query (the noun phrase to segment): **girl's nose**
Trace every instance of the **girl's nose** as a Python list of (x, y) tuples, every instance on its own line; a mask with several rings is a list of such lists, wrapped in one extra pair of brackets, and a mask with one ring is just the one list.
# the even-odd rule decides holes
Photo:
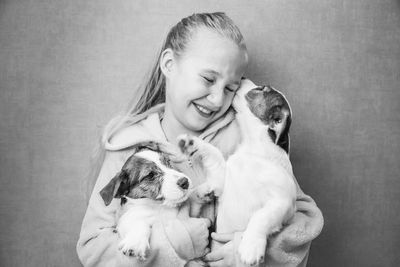
[(218, 108), (222, 106), (224, 102), (225, 95), (224, 94), (224, 89), (218, 88), (213, 88), (210, 90), (210, 94), (207, 96), (207, 100), (216, 107), (218, 107)]

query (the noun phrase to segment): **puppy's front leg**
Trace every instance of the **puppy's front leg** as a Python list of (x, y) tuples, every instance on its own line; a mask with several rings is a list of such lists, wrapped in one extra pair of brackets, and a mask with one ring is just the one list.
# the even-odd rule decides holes
[(117, 249), (121, 250), (124, 255), (136, 257), (140, 260), (145, 261), (150, 248), (149, 241), (151, 230), (151, 225), (145, 222), (137, 221), (128, 226), (127, 224), (122, 227), (118, 226), (118, 231), (120, 234), (121, 240)]
[(190, 201), (190, 217), (198, 217), (201, 215), (201, 211), (205, 204), (210, 203), (215, 197), (213, 192), (207, 181), (196, 188), (194, 193), (189, 197)]
[(199, 197), (206, 201), (211, 199), (215, 196), (219, 197), (222, 193), (224, 183), (226, 163), (224, 158), (221, 152), (216, 147), (205, 141), (197, 137), (184, 134), (178, 137), (178, 144), (182, 152), (189, 156), (189, 158), (200, 157), (204, 168), (206, 172), (206, 176), (207, 182), (199, 186), (197, 190), (197, 193)]
[(238, 250), (239, 255), (242, 262), (249, 265), (254, 265), (263, 262), (267, 244), (267, 239), (269, 235), (280, 230), (285, 219), (294, 212), (294, 205), (290, 200), (282, 198), (283, 199), (273, 199), (269, 200), (264, 207), (255, 212), (250, 219), (247, 227), (243, 234), (243, 237), (240, 243)]

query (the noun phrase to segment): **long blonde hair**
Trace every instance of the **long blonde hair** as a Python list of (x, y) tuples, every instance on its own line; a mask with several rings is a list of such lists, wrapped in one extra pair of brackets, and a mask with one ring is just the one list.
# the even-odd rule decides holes
[(246, 49), (243, 37), (239, 29), (229, 17), (224, 12), (216, 12), (214, 13), (196, 13), (184, 18), (171, 28), (160, 50), (149, 75), (142, 86), (139, 86), (137, 90), (124, 113), (110, 120), (104, 129), (101, 140), (92, 160), (92, 167), (87, 180), (86, 197), (90, 196), (104, 160), (105, 152), (104, 145), (108, 139), (120, 130), (137, 122), (140, 118), (140, 114), (165, 101), (165, 78), (160, 68), (160, 63), (161, 55), (164, 50), (170, 48), (178, 59), (183, 54), (196, 30), (200, 27), (205, 27), (212, 30), (233, 41), (241, 48)]

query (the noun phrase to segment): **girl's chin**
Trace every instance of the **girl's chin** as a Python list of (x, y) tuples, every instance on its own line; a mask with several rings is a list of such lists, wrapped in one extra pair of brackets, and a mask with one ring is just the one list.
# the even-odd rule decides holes
[(191, 131), (194, 132), (199, 133), (203, 131), (210, 123), (200, 123), (199, 121), (197, 122), (188, 123), (186, 128)]
[(191, 118), (188, 118), (188, 120), (191, 130), (196, 131), (202, 131), (209, 125), (214, 121), (214, 116), (212, 116), (208, 118), (202, 116), (198, 114), (195, 114), (195, 116), (191, 116)]
[(197, 117), (188, 117), (185, 124), (184, 124), (186, 129), (194, 133), (201, 133), (211, 122), (212, 121), (202, 119)]

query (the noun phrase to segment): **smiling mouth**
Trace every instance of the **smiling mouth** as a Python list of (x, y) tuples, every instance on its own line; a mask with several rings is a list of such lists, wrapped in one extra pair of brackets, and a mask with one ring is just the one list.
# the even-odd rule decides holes
[(206, 108), (203, 106), (193, 103), (194, 106), (200, 115), (206, 118), (208, 118), (212, 116), (212, 115), (216, 112), (211, 110), (207, 108)]

